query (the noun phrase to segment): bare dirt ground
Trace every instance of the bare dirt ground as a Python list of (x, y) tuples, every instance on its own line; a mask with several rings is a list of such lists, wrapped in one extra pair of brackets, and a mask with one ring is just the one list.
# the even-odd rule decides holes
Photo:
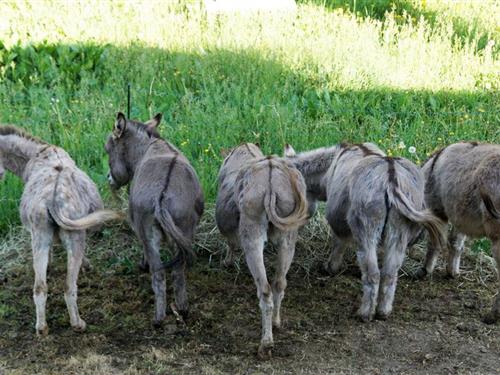
[(500, 326), (482, 324), (481, 317), (490, 307), (496, 288), (495, 276), (487, 257), (470, 255), (464, 260), (462, 276), (455, 280), (448, 280), (440, 268), (431, 279), (417, 281), (406, 275), (419, 264), (423, 252), (417, 251), (408, 259), (401, 275), (392, 316), (386, 321), (362, 323), (353, 316), (361, 297), (359, 273), (352, 257), (341, 275), (334, 277), (322, 275), (314, 264), (324, 256), (325, 242), (318, 257), (311, 261), (310, 239), (303, 239), (298, 248), (296, 261), (291, 271), (283, 306), (284, 328), (275, 332), (275, 347), (272, 360), (258, 361), (256, 351), (260, 336), (260, 317), (254, 284), (242, 259), (236, 268), (225, 270), (220, 265), (223, 247), (210, 253), (202, 252), (195, 267), (189, 273), (189, 289), (191, 312), (187, 327), (176, 326), (173, 314), (169, 316), (163, 327), (155, 330), (152, 325), (153, 297), (148, 274), (139, 272), (136, 265), (140, 258), (140, 250), (134, 237), (128, 230), (105, 229), (104, 234), (90, 239), (88, 255), (93, 268), (82, 273), (79, 280), (79, 308), (89, 327), (84, 334), (71, 332), (63, 297), (66, 258), (63, 250), (56, 246), (49, 270), (48, 320), (50, 335), (39, 339), (34, 332), (35, 309), (32, 300), (33, 275), (28, 236), (2, 238), (0, 273), (0, 374), (104, 374), (229, 373), (233, 374), (262, 373), (416, 374), (500, 374)]

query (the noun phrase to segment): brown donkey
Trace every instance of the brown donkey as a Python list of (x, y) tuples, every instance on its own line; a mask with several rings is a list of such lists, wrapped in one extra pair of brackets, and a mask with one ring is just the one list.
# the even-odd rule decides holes
[[(306, 185), (298, 170), (285, 160), (274, 156), (265, 157), (257, 145), (246, 143), (235, 148), (226, 158), (220, 170), (218, 179), (219, 187), (216, 205), (216, 219), (219, 230), (227, 239), (229, 247), (225, 263), (232, 263), (234, 252), (239, 245), (243, 248), (248, 266), (256, 284), (262, 318), (262, 336), (258, 354), (261, 358), (270, 356), (273, 344), (272, 325), (277, 327), (281, 326), (280, 308), (286, 286), (286, 276), (293, 258), (298, 228), (307, 221)], [(278, 260), (275, 280), (269, 285), (264, 262), (264, 245), (268, 238), (278, 247)]]
[(46, 335), (48, 331), (45, 314), (47, 294), (46, 274), (50, 252), (54, 238), (57, 234), (68, 253), (68, 263), (65, 299), (69, 313), (71, 325), (75, 331), (85, 331), (86, 324), (80, 317), (77, 305), (77, 280), (85, 249), (86, 229), (97, 226), (109, 220), (118, 219), (122, 216), (116, 212), (102, 210), (103, 205), (96, 186), (84, 172), (77, 168), (70, 156), (62, 149), (44, 142), (13, 126), (0, 126), (0, 178), (6, 169), (23, 179), (25, 186), (21, 199), (20, 212), (22, 223), (31, 234), (35, 277), (33, 297), (36, 307), (36, 333)]
[[(166, 316), (166, 291), (165, 268), (172, 268), (172, 272), (175, 301), (171, 306), (174, 312), (178, 312), (185, 318), (188, 312), (188, 305), (185, 276), (185, 266), (192, 263), (194, 256), (192, 245), (194, 233), (204, 209), (204, 200), (202, 190), (196, 173), (184, 155), (170, 143), (160, 137), (157, 128), (161, 120), (161, 114), (157, 114), (154, 118), (145, 123), (127, 120), (122, 113), (118, 113), (114, 129), (107, 142), (105, 148), (109, 156), (110, 173), (109, 175), (111, 187), (118, 188), (130, 183), (129, 200), (129, 212), (132, 227), (143, 244), (145, 262), (149, 267), (152, 278), (152, 287), (155, 294), (155, 313), (154, 324), (159, 326)], [(160, 257), (161, 240), (171, 238), (179, 251), (172, 261), (164, 265)]]
[[(450, 276), (455, 277), (459, 274), (460, 257), (464, 246), (465, 236), (478, 237), (486, 236), (491, 240), (493, 256), (500, 272), (500, 145), (488, 144), (480, 144), (473, 142), (452, 144), (438, 151), (429, 158), (422, 168), (426, 179), (425, 194), (426, 203), (435, 214), (453, 225), (452, 234), (448, 243), (448, 260), (447, 271)], [(421, 277), (433, 272), (436, 260), (440, 249), (430, 242), (424, 267), (421, 273)], [(500, 321), (500, 292), (498, 292), (491, 311), (484, 318), (485, 323), (494, 323)]]

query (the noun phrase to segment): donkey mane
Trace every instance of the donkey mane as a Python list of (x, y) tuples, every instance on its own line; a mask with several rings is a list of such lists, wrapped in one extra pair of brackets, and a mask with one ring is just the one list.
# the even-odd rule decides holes
[(162, 137), (156, 128), (149, 127), (148, 125), (134, 120), (127, 120), (127, 130), (130, 131), (130, 130), (135, 134), (143, 136), (155, 140), (159, 140), (165, 144), (173, 153), (177, 154), (179, 151), (174, 145)]
[(2, 136), (15, 135), (33, 142), (44, 145), (47, 145), (48, 143), (39, 138), (34, 136), (30, 134), (24, 130), (13, 125), (0, 125), (0, 136)]

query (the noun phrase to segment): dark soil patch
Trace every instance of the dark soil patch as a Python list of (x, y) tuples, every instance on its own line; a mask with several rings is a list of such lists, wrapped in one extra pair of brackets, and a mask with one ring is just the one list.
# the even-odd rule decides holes
[[(139, 252), (134, 239), (124, 232), (113, 236), (113, 247), (106, 236), (94, 240), (89, 254), (93, 269), (81, 274), (79, 284), (79, 305), (82, 316), (88, 324), (87, 333), (77, 334), (71, 331), (63, 297), (65, 258), (58, 248), (49, 270), (49, 295), (47, 310), (50, 335), (39, 339), (34, 334), (34, 305), (31, 298), (33, 273), (29, 256), (22, 265), (3, 271), (0, 289), (0, 373), (92, 374), (117, 373), (141, 374), (158, 373), (266, 373), (441, 374), (500, 374), (500, 327), (485, 325), (480, 318), (490, 307), (496, 286), (491, 280), (484, 284), (470, 273), (455, 280), (447, 280), (440, 271), (431, 279), (416, 281), (406, 277), (401, 278), (398, 286), (393, 315), (386, 321), (360, 322), (353, 316), (361, 296), (360, 282), (352, 265), (341, 276), (329, 277), (314, 271), (307, 273), (299, 265), (292, 268), (283, 305), (284, 328), (275, 332), (275, 347), (272, 360), (260, 361), (255, 356), (260, 337), (260, 317), (254, 284), (244, 265), (240, 263), (240, 269), (225, 270), (202, 256), (189, 274), (189, 289), (191, 312), (187, 327), (178, 327), (173, 316), (169, 316), (162, 328), (152, 328), (153, 298), (148, 275), (138, 270)], [(119, 257), (116, 248), (126, 249), (126, 256)]]

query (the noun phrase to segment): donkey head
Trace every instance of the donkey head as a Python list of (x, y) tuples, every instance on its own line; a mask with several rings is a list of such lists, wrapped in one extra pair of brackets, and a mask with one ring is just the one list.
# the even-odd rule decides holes
[(158, 138), (159, 134), (157, 128), (163, 115), (159, 114), (155, 115), (152, 119), (144, 123), (128, 120), (123, 113), (119, 112), (117, 115), (113, 130), (108, 139), (105, 145), (105, 149), (109, 157), (109, 167), (108, 180), (112, 188), (117, 189), (129, 183), (133, 175), (133, 171), (137, 162), (137, 156), (142, 146), (151, 138)]

